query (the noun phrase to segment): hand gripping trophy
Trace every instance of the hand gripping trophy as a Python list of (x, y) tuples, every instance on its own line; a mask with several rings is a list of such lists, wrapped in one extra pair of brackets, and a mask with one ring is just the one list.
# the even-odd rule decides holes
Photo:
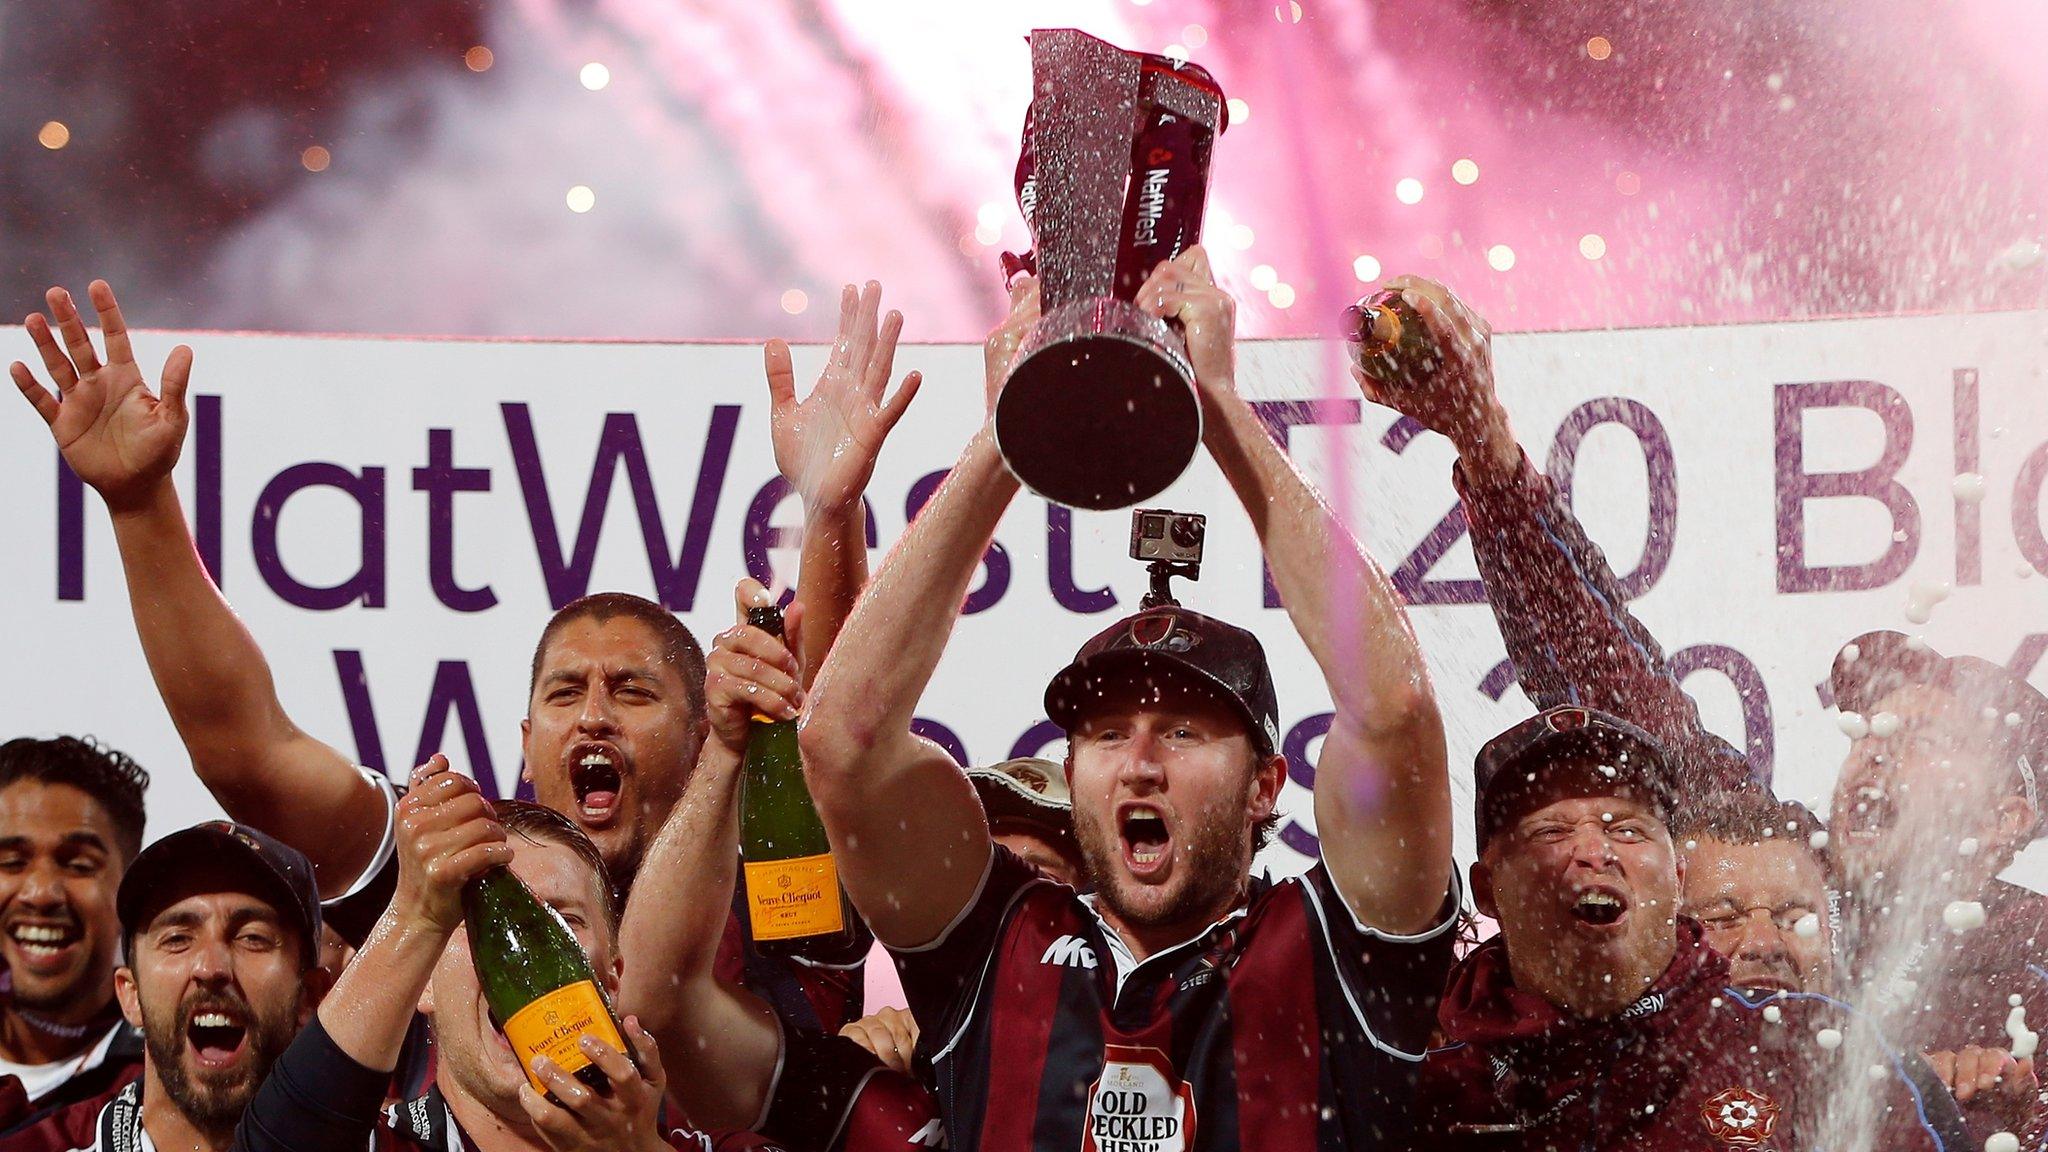
[(1013, 472), (1032, 490), (1063, 505), (1096, 510), (1133, 506), (1161, 492), (1182, 473), (1201, 443), (1201, 412), (1179, 326), (1140, 311), (1131, 299), (1154, 267), (1198, 242), (1213, 141), (1227, 124), (1223, 92), (1202, 68), (1158, 56), (1128, 52), (1073, 29), (1033, 31), (1034, 99), (1027, 116), (1017, 176), (1018, 199), (1036, 244), (1033, 256), (1006, 260), (1014, 271), (1035, 259), (1042, 295), (1042, 317), (1022, 341), (994, 413), (997, 443)]

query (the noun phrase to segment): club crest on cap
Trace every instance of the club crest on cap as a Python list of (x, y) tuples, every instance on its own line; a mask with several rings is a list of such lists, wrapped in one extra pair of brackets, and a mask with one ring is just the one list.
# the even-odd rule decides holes
[(1147, 614), (1132, 618), (1127, 635), (1132, 646), (1147, 649), (1160, 649), (1178, 653), (1190, 651), (1200, 644), (1200, 637), (1185, 629), (1178, 627), (1180, 621), (1173, 615), (1163, 613), (1155, 615)]
[(1545, 713), (1546, 725), (1552, 732), (1564, 732), (1582, 729), (1588, 725), (1590, 717), (1586, 710), (1579, 708), (1559, 708)]
[(1030, 766), (1020, 765), (1009, 770), (1008, 775), (1014, 780), (1038, 794), (1043, 794), (1047, 791), (1050, 781), (1044, 773)]

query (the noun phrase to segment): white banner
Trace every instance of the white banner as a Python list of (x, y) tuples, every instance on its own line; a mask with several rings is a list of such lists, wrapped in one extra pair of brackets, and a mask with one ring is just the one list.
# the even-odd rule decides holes
[[(178, 338), (195, 347), (194, 426), (178, 475), (203, 553), (270, 658), (285, 705), (301, 726), (364, 762), (398, 773), (437, 748), (506, 794), (515, 786), (531, 647), (551, 607), (587, 591), (616, 588), (665, 598), (704, 639), (730, 622), (730, 586), (750, 565), (772, 581), (793, 578), (796, 501), (776, 499), (758, 347), (445, 342), (142, 332), (135, 343), (149, 372)], [(1719, 732), (1769, 738), (1780, 793), (1822, 806), (1846, 744), (1815, 692), (1839, 643), (1870, 627), (1920, 631), (1936, 647), (2012, 664), (2048, 685), (2048, 552), (2041, 507), (2048, 470), (2048, 312), (1691, 329), (1509, 335), (1496, 339), (1500, 386), (1531, 455), (1571, 475), (1576, 507), (1617, 568), (1643, 587), (1634, 608), (1670, 651), (1704, 667), (1687, 682)], [(217, 811), (194, 779), (141, 658), (105, 513), (94, 494), (62, 479), (46, 429), (24, 405), (2, 421), (5, 654), (0, 660), (0, 729), (9, 734), (93, 733), (150, 767), (153, 836)], [(1485, 738), (1529, 711), (1500, 668), (1504, 647), (1476, 588), (1468, 544), (1438, 527), (1453, 504), (1447, 443), (1402, 435), (1391, 412), (1361, 403), (1328, 346), (1289, 341), (1242, 347), (1241, 387), (1290, 427), (1292, 451), (1417, 602), (1413, 612), (1449, 725), (1464, 858), (1469, 854), (1469, 757)], [(1146, 574), (1126, 556), (1128, 515), (1060, 511), (1027, 494), (1013, 506), (921, 712), (978, 763), (1040, 746), (1043, 685), (1085, 638), (1136, 606)], [(1156, 503), (1211, 516), (1207, 564), (1183, 602), (1256, 629), (1269, 646), (1296, 771), (1284, 800), (1288, 844), (1313, 847), (1306, 789), (1327, 694), (1281, 609), (1268, 606), (1251, 526), (1206, 457)], [(982, 418), (979, 348), (913, 345), (899, 353), (897, 371), (921, 368), (929, 382), (888, 446), (869, 491), (879, 546), (885, 550)], [(1923, 627), (1904, 616), (1914, 581), (1956, 586)], [(2013, 875), (2048, 888), (2048, 852), (2033, 852)], [(1650, 486), (1668, 486), (1673, 512), (1651, 526)], [(822, 350), (798, 350), (799, 377), (815, 372)], [(1744, 706), (1730, 677), (1762, 687)]]

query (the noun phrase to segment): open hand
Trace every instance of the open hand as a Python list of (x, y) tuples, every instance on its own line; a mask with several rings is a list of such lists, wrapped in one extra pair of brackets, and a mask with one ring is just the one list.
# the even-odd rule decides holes
[(919, 389), (921, 373), (908, 373), (893, 396), (885, 396), (904, 317), (892, 309), (876, 328), (881, 287), (871, 280), (860, 290), (849, 284), (843, 288), (839, 331), (817, 384), (801, 402), (796, 399), (794, 374), (788, 344), (778, 339), (767, 342), (764, 359), (772, 406), (771, 421), (773, 449), (778, 469), (804, 501), (807, 515), (819, 509), (845, 508), (860, 497), (871, 475), (882, 445)]
[(2022, 1131), (2031, 1119), (2039, 1091), (2032, 1058), (2017, 1061), (2008, 1050), (1971, 1045), (1958, 1051), (1925, 1052), (1925, 1058), (1960, 1105), (1978, 1105), (1988, 1110), (2007, 1131)]
[(88, 290), (99, 317), (107, 356), (102, 364), (71, 294), (55, 286), (45, 296), (56, 327), (40, 313), (32, 313), (23, 321), (58, 392), (54, 397), (23, 362), (11, 363), (10, 372), (19, 390), (46, 422), (66, 462), (87, 483), (99, 491), (113, 512), (140, 506), (178, 460), (188, 423), (186, 393), (193, 356), (190, 347), (180, 344), (169, 353), (160, 376), (161, 397), (151, 391), (133, 357), (125, 321), (111, 289), (104, 280), (94, 280)]

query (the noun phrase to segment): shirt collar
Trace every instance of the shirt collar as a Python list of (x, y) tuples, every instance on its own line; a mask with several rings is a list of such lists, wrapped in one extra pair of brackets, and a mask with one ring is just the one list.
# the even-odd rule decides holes
[(1200, 931), (1169, 947), (1156, 951), (1142, 961), (1138, 960), (1116, 928), (1103, 916), (1095, 893), (1079, 894), (1078, 899), (1088, 910), (1100, 929), (1114, 964), (1115, 974), (1115, 992), (1119, 997), (1128, 978), (1142, 966), (1176, 954), (1190, 945), (1209, 937), (1220, 928), (1246, 916), (1249, 906), (1242, 903)]

